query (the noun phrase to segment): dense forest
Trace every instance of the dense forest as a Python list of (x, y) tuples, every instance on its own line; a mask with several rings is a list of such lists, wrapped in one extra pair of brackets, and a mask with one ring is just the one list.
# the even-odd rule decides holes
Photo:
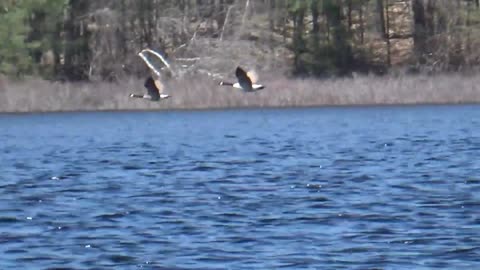
[(150, 48), (164, 53), (180, 74), (193, 73), (219, 74), (231, 70), (239, 64), (265, 71), (277, 71), (299, 76), (323, 76), (346, 75), (356, 72), (384, 73), (401, 70), (412, 72), (466, 71), (475, 69), (480, 60), (480, 17), (479, 0), (94, 0), (1, 0), (0, 5), (0, 73), (12, 77), (32, 76), (65, 81), (116, 81), (119, 77), (144, 75), (147, 69), (137, 54), (141, 49)]

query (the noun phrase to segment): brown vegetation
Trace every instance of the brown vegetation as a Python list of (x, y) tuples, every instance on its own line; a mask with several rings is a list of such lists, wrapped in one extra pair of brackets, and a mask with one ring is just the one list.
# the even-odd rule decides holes
[(216, 82), (203, 76), (186, 78), (182, 81), (171, 81), (166, 85), (173, 98), (158, 102), (129, 98), (127, 94), (134, 90), (143, 91), (143, 81), (133, 78), (115, 83), (98, 82), (92, 83), (64, 83), (33, 79), (17, 82), (12, 81), (6, 82), (0, 92), (0, 108), (2, 112), (30, 112), (104, 110), (143, 110), (224, 108), (229, 107), (279, 107), (302, 106), (343, 105), (407, 104), (480, 103), (480, 79), (476, 76), (452, 75), (442, 75), (428, 76), (422, 75), (400, 76), (359, 76), (324, 80), (312, 79), (289, 79), (272, 75), (262, 77), (261, 81), (268, 86), (265, 90), (254, 93), (244, 93), (237, 89), (218, 86)]

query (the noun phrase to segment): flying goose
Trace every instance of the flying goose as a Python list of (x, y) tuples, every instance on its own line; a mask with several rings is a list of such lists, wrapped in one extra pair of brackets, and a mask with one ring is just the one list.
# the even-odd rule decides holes
[(252, 92), (260, 90), (265, 88), (265, 86), (260, 84), (256, 84), (258, 78), (257, 74), (253, 71), (244, 72), (246, 71), (241, 68), (242, 67), (237, 67), (235, 74), (237, 78), (238, 82), (234, 83), (222, 81), (218, 85), (231, 86), (235, 88), (241, 89), (246, 92)]
[(151, 76), (150, 76), (144, 81), (144, 86), (147, 90), (147, 94), (130, 94), (130, 97), (135, 98), (139, 98), (148, 99), (152, 101), (158, 101), (161, 99), (165, 99), (171, 97), (167, 94), (163, 94), (164, 87), (162, 83), (159, 79), (159, 78), (155, 79)]
[(159, 71), (154, 67), (146, 57), (144, 53), (148, 52), (153, 54), (159, 58), (172, 73), (173, 73), (167, 61), (158, 53), (152, 50), (148, 49), (144, 49), (138, 54), (144, 61), (154, 74), (155, 75), (147, 77), (144, 83), (144, 86), (147, 90), (147, 94), (130, 94), (129, 97), (134, 98), (139, 98), (148, 99), (152, 101), (158, 101), (162, 99), (170, 98), (170, 95), (164, 93), (164, 86), (160, 79), (161, 75)]

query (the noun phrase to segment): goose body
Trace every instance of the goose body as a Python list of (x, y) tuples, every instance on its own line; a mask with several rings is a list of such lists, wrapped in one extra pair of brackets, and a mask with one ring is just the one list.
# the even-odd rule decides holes
[(265, 88), (265, 86), (257, 83), (258, 76), (252, 71), (247, 72), (240, 67), (237, 67), (235, 74), (238, 82), (233, 83), (231, 82), (222, 81), (218, 84), (220, 85), (227, 86), (231, 86), (234, 88), (241, 89), (246, 92), (254, 92)]
[(152, 76), (150, 76), (144, 81), (144, 86), (147, 90), (147, 94), (130, 94), (131, 99), (132, 98), (139, 98), (148, 99), (152, 101), (158, 101), (162, 99), (165, 99), (171, 97), (167, 94), (163, 94), (163, 85), (160, 81), (159, 79), (154, 80)]

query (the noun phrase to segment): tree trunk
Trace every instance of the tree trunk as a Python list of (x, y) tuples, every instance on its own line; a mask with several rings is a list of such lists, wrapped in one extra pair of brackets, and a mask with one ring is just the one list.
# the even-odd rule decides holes
[(376, 15), (377, 21), (376, 25), (378, 26), (377, 31), (382, 35), (380, 36), (384, 39), (386, 34), (385, 25), (384, 7), (383, 0), (376, 0), (376, 4), (377, 10), (376, 9), (377, 17)]
[(91, 54), (89, 48), (88, 43), (90, 35), (80, 16), (86, 14), (88, 11), (88, 3), (90, 2), (79, 0), (70, 0), (68, 7), (66, 19), (64, 26), (65, 36), (65, 46), (64, 67), (63, 69), (65, 77), (69, 80), (83, 80), (88, 78), (88, 73), (90, 62), (89, 63)]
[(427, 2), (425, 12), (425, 25), (426, 35), (429, 36), (433, 36), (435, 32), (435, 25), (434, 21), (435, 11), (435, 5), (437, 0), (427, 0)]
[(363, 5), (361, 5), (359, 11), (360, 30), (360, 38), (361, 44), (364, 44), (364, 35), (365, 31), (364, 20), (363, 9)]
[(386, 30), (384, 36), (386, 42), (387, 50), (387, 66), (390, 67), (391, 65), (391, 53), (390, 34), (390, 24), (389, 5), (389, 0), (384, 0), (386, 1), (385, 14), (385, 19), (386, 23), (385, 30)]
[(352, 29), (352, 0), (347, 0), (347, 14), (348, 26), (348, 30), (351, 31)]
[(305, 50), (305, 43), (303, 39), (304, 25), (305, 10), (303, 6), (301, 6), (294, 12), (293, 17), (294, 26), (293, 33), (293, 41), (294, 63), (294, 69), (296, 73), (305, 73), (305, 67), (301, 60), (301, 56)]
[(311, 0), (311, 5), (312, 23), (312, 36), (314, 44), (314, 46), (318, 46), (318, 45), (320, 41), (320, 32), (319, 17), (318, 0)]
[(425, 57), (427, 44), (426, 45), (427, 39), (426, 25), (425, 10), (423, 0), (412, 0), (413, 17), (414, 27), (413, 31), (414, 49), (419, 64), (424, 64), (426, 59)]

